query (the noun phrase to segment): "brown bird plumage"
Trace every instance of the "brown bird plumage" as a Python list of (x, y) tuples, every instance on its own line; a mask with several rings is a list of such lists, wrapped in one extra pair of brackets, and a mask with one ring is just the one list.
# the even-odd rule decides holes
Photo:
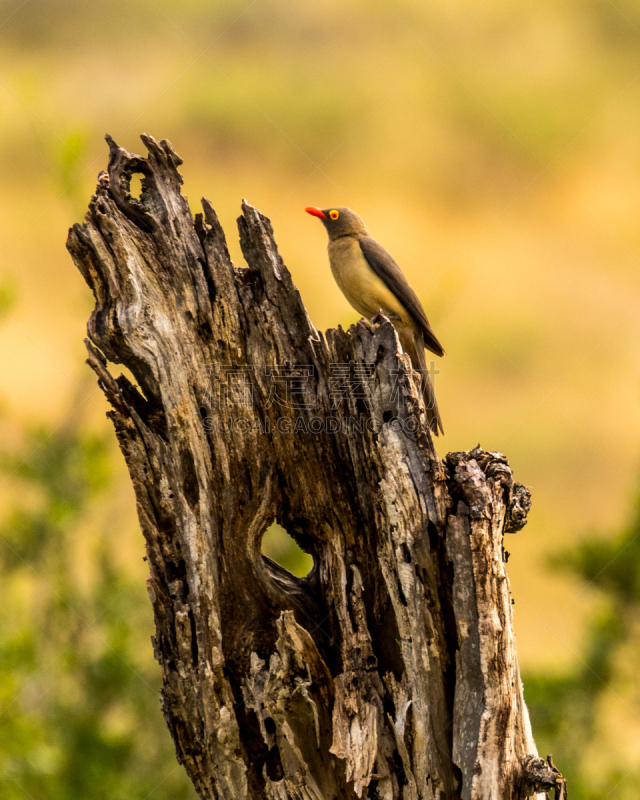
[(404, 351), (410, 356), (413, 365), (422, 375), (423, 394), (428, 421), (431, 429), (437, 436), (443, 429), (432, 382), (428, 373), (424, 351), (425, 347), (438, 356), (444, 355), (444, 350), (433, 331), (420, 301), (391, 255), (375, 240), (370, 236), (362, 219), (349, 208), (341, 207), (326, 209), (307, 207), (307, 212), (321, 219), (329, 235), (329, 257), (331, 269), (338, 285), (348, 301), (358, 312), (369, 318), (374, 317), (381, 309), (394, 323)]

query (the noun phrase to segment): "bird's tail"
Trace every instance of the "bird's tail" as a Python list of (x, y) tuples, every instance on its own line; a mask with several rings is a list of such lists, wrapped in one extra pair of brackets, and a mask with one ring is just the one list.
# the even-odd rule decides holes
[(426, 413), (429, 426), (431, 430), (436, 436), (440, 433), (444, 434), (442, 423), (436, 399), (434, 385), (426, 365), (425, 352), (424, 335), (422, 332), (414, 331), (413, 352), (409, 352), (413, 363), (421, 373), (421, 384)]

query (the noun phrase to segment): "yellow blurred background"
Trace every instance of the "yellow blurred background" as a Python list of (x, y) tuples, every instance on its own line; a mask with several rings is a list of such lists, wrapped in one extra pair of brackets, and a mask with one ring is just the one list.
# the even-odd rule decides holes
[[(440, 453), (481, 446), (506, 453), (517, 479), (532, 488), (533, 508), (526, 529), (507, 540), (519, 655), (523, 669), (561, 673), (579, 662), (587, 624), (599, 605), (597, 591), (549, 565), (549, 556), (589, 535), (622, 529), (638, 489), (640, 369), (640, 6), (630, 0), (540, 0), (536, 2), (367, 0), (285, 3), (272, 0), (117, 0), (89, 3), (71, 0), (0, 0), (0, 274), (13, 301), (0, 328), (2, 433), (6, 445), (21, 445), (24, 426), (37, 422), (57, 428), (79, 404), (86, 428), (110, 434), (105, 404), (84, 362), (83, 338), (92, 297), (65, 250), (66, 229), (81, 217), (107, 158), (106, 131), (129, 150), (144, 153), (139, 132), (170, 140), (183, 159), (184, 190), (195, 214), (202, 196), (210, 198), (223, 223), (235, 263), (242, 264), (235, 224), (243, 197), (271, 218), (281, 252), (317, 328), (347, 326), (358, 319), (330, 277), (323, 227), (302, 212), (305, 205), (349, 205), (365, 219), (372, 235), (393, 254), (419, 295), (446, 353), (436, 387), (446, 433), (436, 444)], [(124, 464), (114, 449), (118, 501), (112, 505), (125, 568), (138, 580), (143, 548)], [(638, 757), (640, 723), (628, 700), (608, 697), (598, 740), (630, 764)]]

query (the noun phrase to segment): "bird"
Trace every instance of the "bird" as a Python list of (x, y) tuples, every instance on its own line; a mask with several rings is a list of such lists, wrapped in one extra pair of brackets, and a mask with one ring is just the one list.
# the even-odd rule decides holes
[(429, 429), (436, 435), (444, 432), (433, 385), (426, 365), (425, 348), (440, 357), (446, 353), (432, 329), (420, 300), (392, 256), (370, 235), (364, 222), (354, 211), (346, 207), (338, 207), (323, 209), (310, 205), (305, 211), (323, 222), (329, 237), (328, 252), (331, 271), (340, 289), (351, 306), (370, 320), (381, 311), (394, 323), (404, 352), (408, 354), (414, 367), (423, 375), (422, 390)]

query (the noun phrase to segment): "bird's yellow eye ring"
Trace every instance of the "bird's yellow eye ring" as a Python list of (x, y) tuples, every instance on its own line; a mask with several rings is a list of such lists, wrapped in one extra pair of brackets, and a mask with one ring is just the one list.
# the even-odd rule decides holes
[(329, 213), (330, 218), (333, 220), (334, 220), (338, 219), (339, 215), (339, 212), (336, 210), (331, 210)]

